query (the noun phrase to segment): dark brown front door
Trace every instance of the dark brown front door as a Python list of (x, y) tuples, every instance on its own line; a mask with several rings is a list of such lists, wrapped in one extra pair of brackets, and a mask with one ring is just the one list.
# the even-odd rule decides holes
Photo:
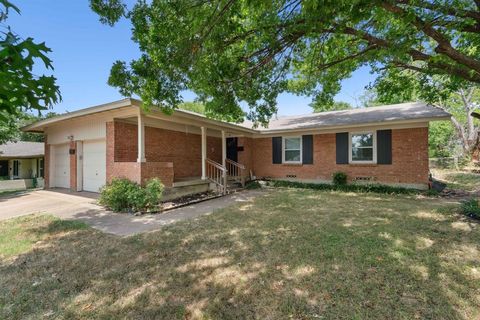
[(238, 138), (234, 137), (235, 138), (227, 138), (226, 142), (227, 146), (227, 159), (234, 160), (232, 161), (238, 162), (238, 153), (237, 148), (238, 142)]

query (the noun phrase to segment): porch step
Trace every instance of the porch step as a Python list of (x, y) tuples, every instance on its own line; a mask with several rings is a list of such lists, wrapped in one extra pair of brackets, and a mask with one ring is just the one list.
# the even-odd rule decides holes
[[(240, 191), (244, 189), (241, 184), (242, 183), (238, 182), (229, 181), (227, 184), (226, 190), (226, 194), (229, 194), (234, 193)], [(221, 194), (221, 192), (217, 188), (215, 191)]]
[(207, 180), (203, 180), (200, 178), (196, 178), (198, 179), (194, 179), (175, 181), (172, 186), (175, 187), (191, 186), (194, 185), (208, 184), (211, 183)]

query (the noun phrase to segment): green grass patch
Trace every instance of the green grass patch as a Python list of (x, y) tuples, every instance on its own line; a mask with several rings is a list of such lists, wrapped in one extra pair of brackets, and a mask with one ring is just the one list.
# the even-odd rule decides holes
[(260, 189), (262, 187), (260, 183), (259, 182), (255, 180), (256, 181), (248, 181), (245, 186), (245, 188), (251, 190), (256, 189)]
[(443, 199), (434, 199), (413, 195), (388, 195), (377, 193), (353, 193), (282, 188), (203, 217), (174, 224), (157, 231), (125, 238), (105, 234), (90, 228), (79, 230), (52, 225), (51, 217), (35, 217), (10, 223), (30, 237), (30, 246), (23, 253), (0, 261), (0, 319), (72, 318), (91, 319), (157, 318), (162, 319), (476, 319), (480, 317), (480, 302), (478, 298), (480, 283), (480, 225), (458, 214), (459, 203)]
[(47, 239), (50, 236), (74, 230), (83, 229), (87, 227), (85, 224), (77, 221), (66, 221), (47, 215), (36, 216), (36, 215), (27, 216), (3, 221), (0, 221), (0, 258), (8, 258), (30, 251), (36, 242)]

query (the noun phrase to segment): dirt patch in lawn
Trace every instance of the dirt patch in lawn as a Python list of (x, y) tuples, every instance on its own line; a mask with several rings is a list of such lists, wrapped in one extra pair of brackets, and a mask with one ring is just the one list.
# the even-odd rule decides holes
[(474, 319), (480, 317), (480, 226), (456, 215), (453, 209), (457, 204), (451, 201), (408, 196), (323, 192), (300, 189), (284, 189), (217, 211), (211, 215), (171, 225), (159, 231), (127, 238), (120, 238), (82, 227), (51, 228), (59, 221), (51, 217), (32, 216), (8, 222), (17, 230), (10, 237), (1, 239), (4, 245), (17, 237), (29, 237), (29, 242), (20, 250), (3, 253), (0, 265), (0, 318), (137, 318), (184, 319), (373, 319)]

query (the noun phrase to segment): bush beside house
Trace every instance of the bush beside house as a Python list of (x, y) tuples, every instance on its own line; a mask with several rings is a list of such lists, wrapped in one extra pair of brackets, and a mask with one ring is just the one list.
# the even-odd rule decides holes
[(332, 176), (333, 184), (336, 185), (346, 185), (347, 183), (347, 174), (343, 172), (334, 172)]
[(109, 209), (116, 212), (154, 212), (158, 211), (161, 198), (163, 193), (164, 187), (158, 178), (153, 178), (149, 180), (144, 187), (125, 178), (116, 178), (101, 189), (99, 203)]

